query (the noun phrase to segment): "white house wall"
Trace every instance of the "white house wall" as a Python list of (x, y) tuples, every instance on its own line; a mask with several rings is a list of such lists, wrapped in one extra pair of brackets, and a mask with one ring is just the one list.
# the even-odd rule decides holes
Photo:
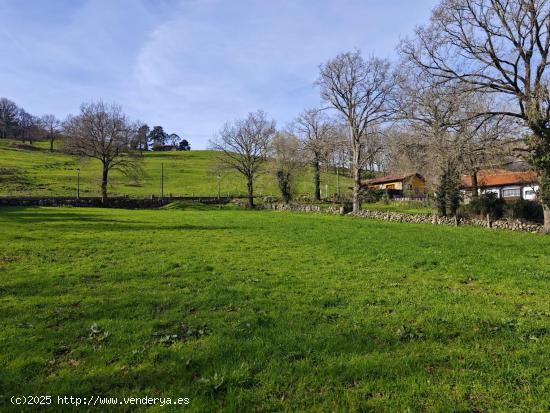
[[(501, 188), (501, 195), (499, 195), (503, 198), (520, 198), (522, 195), (522, 190), (521, 186), (517, 185), (511, 185), (509, 186), (505, 186)], [(512, 192), (513, 190), (514, 194), (515, 195), (510, 195), (511, 190)]]
[[(492, 193), (496, 194), (498, 198), (510, 199), (516, 199), (521, 197), (522, 199), (532, 201), (536, 201), (539, 190), (539, 186), (535, 182), (530, 184), (508, 185), (504, 186), (484, 187), (478, 188), (478, 194)], [(464, 197), (465, 201), (469, 202), (471, 191), (465, 189), (461, 189), (461, 192)], [(517, 190), (518, 196), (504, 196), (506, 190)]]
[(539, 186), (537, 185), (533, 185), (531, 186), (527, 186), (522, 188), (522, 193), (523, 199), (530, 200), (536, 200), (537, 196), (538, 195), (536, 195), (539, 190)]

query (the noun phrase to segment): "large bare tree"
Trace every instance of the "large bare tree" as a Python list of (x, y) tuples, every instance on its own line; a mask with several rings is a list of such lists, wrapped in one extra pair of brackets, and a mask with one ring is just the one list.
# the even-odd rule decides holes
[(100, 101), (98, 102), (82, 104), (78, 115), (69, 117), (64, 124), (65, 131), (68, 136), (67, 146), (70, 151), (79, 156), (97, 159), (101, 162), (102, 169), (101, 192), (103, 202), (107, 201), (107, 193), (109, 174), (111, 170), (118, 170), (127, 175), (138, 175), (141, 170), (140, 163), (129, 147), (135, 132), (130, 121), (122, 111), (121, 107), (115, 104), (107, 104)]
[(266, 112), (259, 110), (249, 114), (245, 119), (237, 120), (235, 122), (225, 124), (211, 143), (212, 149), (220, 151), (221, 155), (219, 160), (231, 168), (236, 170), (246, 178), (247, 188), (248, 208), (254, 208), (254, 182), (255, 178), (260, 172), (266, 160), (270, 142), (276, 133), (275, 121), (268, 118)]
[(369, 129), (386, 119), (389, 115), (388, 102), (394, 82), (390, 73), (390, 66), (387, 61), (376, 58), (364, 59), (358, 51), (340, 54), (320, 66), (320, 75), (316, 83), (320, 86), (322, 99), (331, 107), (339, 112), (348, 125), (352, 158), (351, 163), (353, 179), (353, 211), (358, 212), (361, 207), (360, 191), (361, 187), (361, 171), (364, 164), (362, 157)]
[[(422, 155), (418, 159), (431, 166), (431, 173), (440, 188), (445, 185), (444, 179), (454, 188), (458, 188), (458, 173), (471, 173), (473, 182), (476, 182), (477, 173), (481, 168), (492, 166), (502, 161), (511, 141), (510, 126), (503, 115), (492, 115), (485, 113), (491, 110), (493, 102), (484, 94), (478, 91), (463, 87), (462, 83), (458, 81), (439, 82), (436, 78), (420, 71), (415, 67), (409, 67), (405, 61), (402, 67), (397, 97), (396, 117), (407, 130), (414, 132), (414, 142), (405, 137), (401, 152), (411, 153), (411, 148), (420, 149)], [(458, 206), (455, 198), (453, 210)]]
[(41, 117), (40, 122), (43, 129), (45, 130), (46, 136), (50, 143), (50, 151), (54, 151), (54, 142), (57, 138), (61, 132), (61, 121), (56, 118), (53, 114), (46, 114)]
[(506, 116), (523, 121), (532, 133), (524, 141), (529, 152), (528, 159), (539, 175), (540, 193), (544, 211), (545, 230), (550, 233), (550, 106), (548, 64), (550, 45), (550, 2), (543, 0), (443, 0), (434, 11), (429, 25), (418, 28), (414, 39), (403, 43), (402, 49), (420, 68), (443, 81), (458, 81), (470, 88), (497, 96), (501, 102), (501, 106), (486, 113)]
[(411, 154), (412, 150), (420, 151), (422, 155), (412, 152), (412, 156), (429, 164), (432, 183), (440, 186), (443, 180), (449, 176), (449, 171), (454, 170), (452, 176), (457, 179), (456, 173), (464, 155), (465, 137), (460, 132), (462, 115), (462, 109), (466, 106), (466, 102), (461, 100), (462, 95), (456, 85), (440, 85), (431, 82), (429, 77), (419, 77), (415, 73), (400, 81), (399, 90), (398, 109), (396, 113), (396, 117), (414, 137), (412, 141), (408, 139), (403, 140), (400, 152)]
[[(517, 145), (521, 131), (514, 122), (510, 122), (510, 119), (504, 116), (490, 116), (492, 117), (482, 118), (477, 117), (466, 120), (463, 124), (460, 132), (465, 136), (465, 144), (463, 148), (462, 165), (464, 174), (470, 175), (472, 184), (472, 197), (477, 198), (479, 193), (478, 176), (479, 171), (483, 169), (489, 169), (499, 167), (510, 162), (516, 158), (513, 150)], [(481, 96), (479, 101), (471, 104), (470, 109), (481, 111), (486, 110), (486, 103)]]
[(334, 126), (324, 112), (315, 108), (303, 111), (293, 122), (292, 129), (302, 142), (303, 149), (308, 161), (313, 165), (314, 171), (314, 200), (321, 201), (321, 164), (326, 161), (331, 149), (331, 141), (335, 136), (335, 130)]

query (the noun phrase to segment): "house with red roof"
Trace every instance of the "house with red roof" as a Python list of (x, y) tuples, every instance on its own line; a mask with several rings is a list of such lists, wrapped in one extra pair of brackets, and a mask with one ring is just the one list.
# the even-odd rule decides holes
[(363, 181), (362, 187), (365, 189), (388, 190), (392, 197), (401, 198), (401, 197), (414, 198), (424, 198), (426, 195), (426, 183), (424, 177), (417, 173), (408, 173), (406, 174), (401, 174), (391, 175), (370, 179)]
[[(477, 187), (480, 194), (491, 192), (497, 194), (498, 197), (507, 200), (519, 199), (530, 200), (536, 200), (539, 189), (537, 174), (532, 171), (513, 171), (499, 169), (495, 170), (482, 170), (477, 173)], [(473, 189), (472, 180), (472, 176), (468, 175), (463, 175), (460, 182), (462, 191), (467, 195), (472, 193)]]

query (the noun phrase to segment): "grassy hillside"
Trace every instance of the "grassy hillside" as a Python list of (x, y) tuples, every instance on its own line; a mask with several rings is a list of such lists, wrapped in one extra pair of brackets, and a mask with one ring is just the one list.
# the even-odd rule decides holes
[[(37, 150), (19, 149), (11, 142), (0, 140), (0, 196), (10, 195), (73, 196), (76, 192), (76, 169), (81, 168), (81, 196), (98, 196), (100, 191), (101, 168), (98, 160), (83, 160), (58, 152), (49, 153), (46, 143), (35, 143)], [(161, 164), (164, 164), (164, 194), (183, 195), (217, 195), (217, 177), (211, 172), (217, 153), (210, 151), (191, 151), (189, 152), (149, 152), (144, 154), (143, 165), (145, 175), (138, 183), (116, 172), (112, 172), (109, 191), (111, 195), (147, 196), (160, 194), (160, 184)], [(220, 187), (222, 194), (238, 195), (246, 193), (246, 184), (241, 175), (232, 171), (223, 174)], [(256, 193), (264, 195), (272, 194), (277, 196), (278, 192), (275, 179), (268, 166), (266, 173), (259, 178), (256, 187)], [(295, 185), (298, 194), (313, 193), (312, 170), (305, 168), (298, 173)], [(322, 173), (322, 192), (325, 193), (326, 183), (330, 194), (336, 192), (336, 176), (331, 173)], [(345, 191), (350, 180), (345, 178), (340, 178), (341, 188)]]
[[(550, 349), (550, 241), (544, 236), (478, 229), (380, 222), (345, 217), (250, 211), (183, 211), (173, 210), (135, 211), (96, 209), (5, 209), (0, 209), (0, 395), (146, 396), (189, 397), (190, 405), (150, 411), (228, 412), (307, 411), (547, 411), (550, 401), (550, 373), (547, 366)], [(1, 396), (0, 410), (21, 412)], [(110, 411), (136, 411), (136, 407), (120, 405)], [(60, 411), (53, 404), (40, 411)]]

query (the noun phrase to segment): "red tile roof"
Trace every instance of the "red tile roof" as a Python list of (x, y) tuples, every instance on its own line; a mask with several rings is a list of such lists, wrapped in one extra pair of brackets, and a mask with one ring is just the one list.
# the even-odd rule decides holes
[(421, 180), (425, 179), (420, 175), (416, 173), (407, 173), (409, 174), (394, 175), (390, 175), (382, 177), (369, 179), (364, 181), (363, 182), (364, 185), (374, 185), (387, 183), (392, 182), (398, 182), (403, 181), (408, 178), (412, 176), (417, 175)]
[[(537, 182), (537, 175), (535, 172), (531, 171), (518, 172), (505, 170), (483, 170), (478, 172), (478, 187), (495, 187), (509, 185), (516, 185), (533, 183)], [(461, 178), (461, 188), (471, 188), (472, 184), (471, 177), (470, 175), (463, 175)]]

